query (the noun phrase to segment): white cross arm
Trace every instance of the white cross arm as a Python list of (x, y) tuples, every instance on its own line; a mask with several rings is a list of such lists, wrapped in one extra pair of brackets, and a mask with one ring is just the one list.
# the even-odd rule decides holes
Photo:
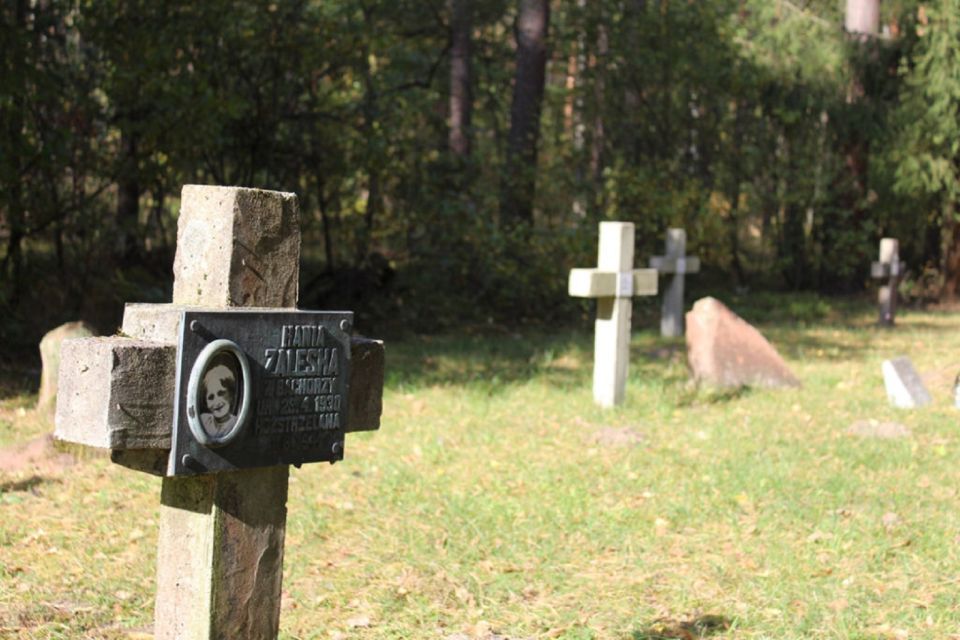
[(602, 270), (595, 269), (571, 269), (568, 284), (568, 291), (570, 296), (591, 298), (614, 297), (626, 297), (642, 295), (656, 295), (658, 288), (657, 272), (652, 269), (636, 269), (620, 273)]
[(694, 256), (688, 257), (655, 256), (650, 258), (650, 267), (657, 270), (660, 273), (675, 273), (679, 274), (692, 273), (697, 273), (700, 269), (700, 259)]

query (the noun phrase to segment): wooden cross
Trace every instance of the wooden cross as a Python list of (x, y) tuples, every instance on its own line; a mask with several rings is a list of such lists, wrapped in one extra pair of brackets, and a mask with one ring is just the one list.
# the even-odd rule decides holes
[[(206, 329), (193, 320), (188, 328), (179, 325), (190, 314), (242, 317), (237, 308), (258, 308), (246, 318), (301, 317), (311, 312), (296, 312), (300, 252), (299, 209), (294, 194), (240, 188), (185, 185), (179, 219), (173, 305), (126, 305), (121, 336), (66, 341), (63, 346), (55, 436), (65, 441), (111, 450), (111, 460), (127, 467), (163, 476), (158, 556), (155, 637), (159, 640), (269, 639), (278, 637), (289, 466), (282, 464), (203, 474), (171, 477), (181, 463), (201, 464), (188, 455), (175, 459), (170, 450), (191, 436), (175, 433), (190, 412), (190, 391), (180, 391), (186, 372), (180, 372), (185, 340)], [(342, 458), (343, 432), (379, 429), (383, 380), (383, 343), (350, 337), (348, 321), (336, 326), (350, 352), (345, 424), (334, 430), (285, 434), (295, 451), (312, 436), (332, 461)], [(271, 407), (263, 397), (247, 397), (260, 412), (243, 437), (259, 444), (275, 434), (265, 432), (263, 416)], [(257, 396), (266, 382), (281, 380), (250, 357), (255, 370), (231, 375), (257, 380), (257, 386), (243, 389)], [(286, 363), (310, 371), (322, 369), (318, 353), (329, 351), (300, 349)], [(333, 340), (333, 333), (298, 331), (294, 341), (283, 328), (283, 341), (296, 345)], [(190, 441), (211, 460), (229, 461), (231, 448), (222, 442), (203, 445)], [(243, 395), (217, 368), (218, 376), (202, 393)], [(317, 407), (341, 403), (338, 395), (296, 397)], [(327, 378), (302, 378), (293, 381), (320, 390), (318, 380), (337, 382), (337, 370), (330, 364)], [(235, 434), (250, 417), (242, 413), (227, 431)], [(216, 416), (220, 405), (206, 407)]]
[(878, 295), (879, 317), (878, 321), (881, 326), (893, 326), (895, 322), (896, 303), (898, 282), (905, 270), (905, 264), (900, 261), (898, 249), (898, 240), (894, 238), (882, 238), (880, 242), (879, 260), (871, 263), (871, 277), (878, 279), (888, 279), (887, 283), (880, 287)]
[(652, 269), (633, 269), (634, 245), (634, 223), (616, 222), (601, 222), (598, 255), (598, 267), (594, 269), (572, 269), (569, 276), (568, 291), (570, 296), (597, 298), (597, 312), (595, 331), (593, 393), (595, 401), (603, 407), (612, 407), (623, 402), (628, 367), (632, 303), (632, 295), (655, 295), (657, 291), (657, 272)]
[(650, 267), (656, 269), (660, 273), (673, 275), (663, 297), (661, 319), (661, 335), (667, 337), (678, 337), (684, 335), (684, 279), (686, 273), (697, 273), (700, 268), (699, 258), (694, 256), (685, 256), (686, 234), (685, 230), (678, 228), (671, 228), (667, 230), (665, 255), (652, 257), (650, 261)]

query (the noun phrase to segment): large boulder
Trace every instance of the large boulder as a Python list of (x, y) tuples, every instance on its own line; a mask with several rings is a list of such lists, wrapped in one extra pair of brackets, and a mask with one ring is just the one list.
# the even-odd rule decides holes
[(88, 337), (96, 335), (95, 330), (83, 321), (66, 323), (46, 333), (40, 343), (40, 349), (42, 364), (41, 382), (37, 406), (37, 410), (48, 413), (52, 416), (55, 410), (58, 385), (58, 377), (60, 362), (60, 348), (63, 340), (73, 338)]
[(800, 383), (773, 346), (754, 328), (719, 301), (710, 296), (697, 301), (686, 315), (687, 332), (686, 337), (688, 360), (694, 379), (698, 382), (720, 387), (758, 386), (765, 387), (799, 387)]

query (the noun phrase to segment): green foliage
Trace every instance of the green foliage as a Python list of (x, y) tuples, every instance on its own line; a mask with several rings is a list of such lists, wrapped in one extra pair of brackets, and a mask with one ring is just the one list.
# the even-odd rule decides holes
[[(540, 135), (536, 180), (534, 222), (508, 231), (500, 217), (513, 74), (515, 1), (470, 2), (472, 91), (471, 155), (459, 158), (447, 150), (450, 15), (447, 3), (381, 0), (165, 2), (102, 0), (15, 1), (4, 5), (0, 92), (0, 310), (10, 326), (0, 327), (3, 338), (30, 343), (43, 328), (69, 316), (98, 314), (106, 326), (118, 322), (120, 302), (110, 292), (141, 288), (150, 299), (169, 288), (180, 186), (192, 182), (230, 184), (294, 191), (302, 203), (305, 260), (302, 299), (307, 306), (352, 306), (368, 325), (386, 320), (414, 328), (577, 316), (578, 303), (567, 299), (562, 287), (566, 268), (592, 264), (597, 221), (616, 219), (636, 222), (638, 261), (661, 251), (664, 228), (681, 225), (715, 281), (779, 289), (856, 290), (864, 287), (878, 237), (897, 234), (914, 280), (944, 280), (941, 231), (952, 222), (957, 185), (957, 1), (883, 3), (883, 23), (894, 29), (889, 38), (860, 41), (843, 34), (841, 6), (832, 0), (679, 2), (606, 0), (554, 3), (549, 30), (550, 56)], [(53, 306), (29, 283), (54, 275), (60, 287)], [(55, 309), (57, 318), (21, 329), (40, 309)], [(135, 255), (119, 249), (133, 236)]]
[(896, 153), (896, 187), (903, 193), (940, 196), (945, 202), (955, 202), (960, 196), (960, 116), (960, 52), (956, 45), (960, 35), (960, 3), (955, 0), (943, 0), (924, 6), (924, 17), (915, 26), (918, 37), (915, 56), (903, 62), (901, 73), (905, 79), (902, 106), (898, 113), (899, 137)]

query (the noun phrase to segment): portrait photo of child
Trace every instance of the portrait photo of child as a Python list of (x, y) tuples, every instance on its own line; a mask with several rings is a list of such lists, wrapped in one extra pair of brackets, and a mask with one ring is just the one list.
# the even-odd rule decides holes
[(212, 438), (219, 439), (229, 433), (236, 426), (239, 403), (239, 395), (238, 390), (242, 388), (241, 367), (232, 353), (220, 353), (211, 359), (201, 378), (199, 405), (200, 411), (200, 422), (205, 432)]

